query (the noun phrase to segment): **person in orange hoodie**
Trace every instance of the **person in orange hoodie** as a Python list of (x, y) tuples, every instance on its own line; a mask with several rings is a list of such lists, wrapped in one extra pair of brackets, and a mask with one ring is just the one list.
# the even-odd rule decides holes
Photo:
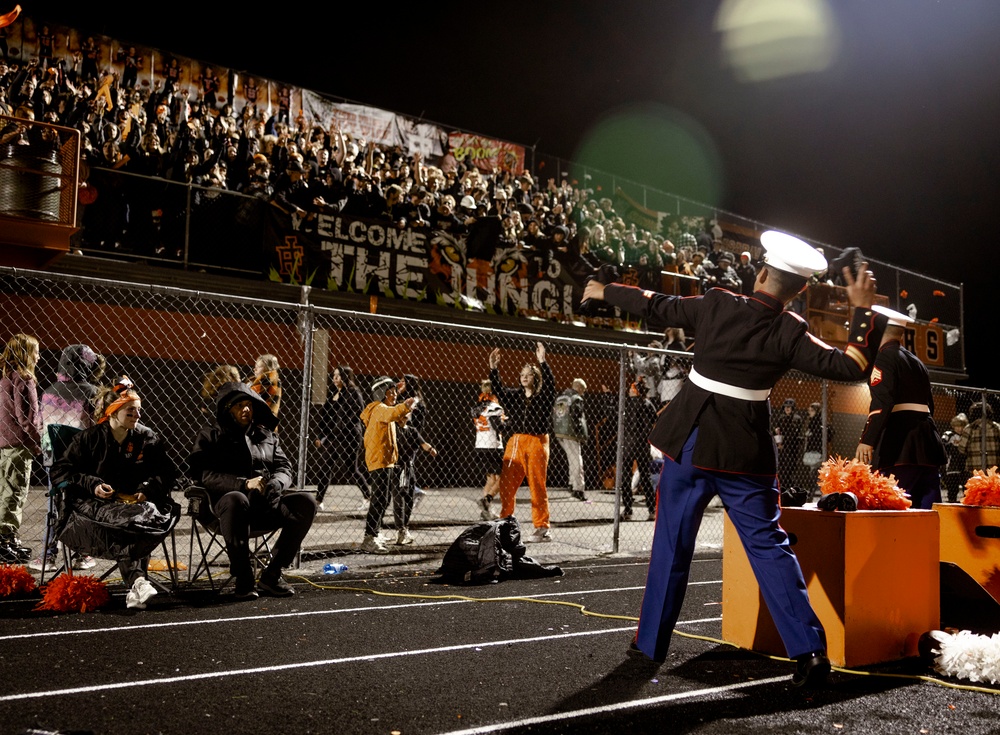
[(391, 377), (381, 377), (374, 382), (371, 389), (373, 400), (361, 411), (360, 418), (365, 426), (364, 441), (366, 464), (371, 478), (371, 499), (366, 519), (365, 534), (361, 549), (364, 553), (389, 554), (388, 549), (380, 536), (382, 519), (390, 498), (401, 492), (399, 477), (399, 452), (396, 434), (396, 424), (412, 411), (418, 400), (415, 396), (397, 405), (397, 384)]

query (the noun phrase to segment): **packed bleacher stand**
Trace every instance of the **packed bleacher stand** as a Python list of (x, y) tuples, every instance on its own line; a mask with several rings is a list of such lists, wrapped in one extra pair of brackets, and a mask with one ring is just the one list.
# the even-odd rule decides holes
[[(712, 268), (691, 266), (699, 247), (704, 257), (712, 251), (712, 236), (688, 236), (692, 245), (678, 249), (662, 235), (626, 223), (607, 196), (597, 199), (595, 191), (517, 171), (482, 171), (446, 155), (439, 166), (428, 165), (420, 154), (378, 145), (326, 121), (291, 116), (286, 104), (268, 113), (249, 100), (238, 110), (232, 93), (222, 98), (217, 73), (207, 68), (199, 75), (196, 95), (177, 84), (176, 58), (165, 63), (165, 83), (140, 84), (135, 73), (136, 50), (124, 46), (114, 70), (102, 69), (94, 60), (93, 39), (87, 39), (68, 64), (44, 55), (26, 62), (0, 60), (0, 113), (18, 118), (42, 120), (75, 128), (81, 133), (82, 159), (92, 169), (113, 169), (195, 186), (192, 206), (211, 207), (215, 198), (210, 189), (228, 190), (264, 200), (310, 223), (320, 213), (387, 220), (398, 227), (434, 229), (468, 237), (469, 256), (488, 261), (497, 247), (518, 247), (541, 256), (543, 265), (557, 259), (574, 283), (581, 284), (604, 263), (635, 268), (640, 286), (657, 287), (663, 266), (696, 276), (706, 283), (723, 283)], [(177, 193), (165, 188), (154, 195), (133, 193), (127, 203), (100, 202), (91, 217), (84, 216), (84, 242), (88, 247), (129, 252), (136, 255), (178, 259), (182, 253), (169, 232), (181, 204)], [(28, 133), (12, 122), (0, 131), (0, 140), (13, 143)]]

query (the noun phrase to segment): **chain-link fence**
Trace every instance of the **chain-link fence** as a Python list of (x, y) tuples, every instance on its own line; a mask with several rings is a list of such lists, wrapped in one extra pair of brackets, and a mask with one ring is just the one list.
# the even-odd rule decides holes
[[(258, 355), (277, 356), (282, 390), (279, 439), (297, 471), (297, 486), (312, 490), (324, 487), (323, 506), (302, 549), (308, 555), (357, 553), (365, 528), (365, 473), (356, 435), (337, 427), (335, 418), (348, 392), (341, 387), (352, 372), (365, 404), (372, 400), (370, 386), (380, 375), (407, 380), (403, 398), (419, 393), (424, 407), (419, 432), (437, 456), (417, 446), (413, 466), (417, 502), (410, 525), (416, 543), (388, 548), (417, 561), (440, 557), (461, 530), (482, 517), (486, 471), (475, 446), (483, 380), (489, 376), (489, 352), (500, 349), (500, 377), (506, 386), (517, 386), (522, 366), (535, 363), (535, 338), (532, 334), (320, 308), (308, 303), (308, 288), (294, 293), (303, 303), (275, 302), (2, 268), (0, 272), (0, 297), (8, 333), (24, 332), (37, 336), (42, 348), (37, 374), (40, 390), (56, 381), (61, 352), (69, 345), (85, 343), (107, 358), (106, 381), (124, 372), (134, 380), (143, 398), (143, 421), (162, 437), (172, 458), (183, 471), (197, 431), (214, 420), (212, 401), (200, 395), (206, 373), (221, 365), (233, 365), (242, 377), (251, 377)], [(653, 411), (676, 392), (690, 367), (691, 354), (583, 339), (546, 336), (547, 356), (559, 393), (579, 378), (588, 386), (582, 402), (589, 432), (582, 443), (585, 501), (572, 494), (567, 454), (553, 436), (546, 474), (554, 543), (537, 545), (531, 552), (539, 557), (616, 551), (643, 554), (650, 548), (653, 528), (642, 497), (656, 484), (659, 464), (644, 442), (654, 416), (628, 403), (648, 399)], [(869, 408), (867, 386), (839, 384), (790, 373), (771, 393), (782, 484), (814, 488), (816, 466), (828, 455), (853, 456)], [(996, 397), (957, 388), (937, 388), (935, 418), (943, 430), (954, 415)], [(25, 509), (22, 539), (38, 549), (44, 524), (45, 474), (39, 467)], [(709, 508), (699, 541), (702, 548), (722, 548), (721, 509)], [(526, 529), (533, 524), (527, 487), (519, 489), (516, 515)], [(980, 445), (967, 441), (968, 468), (989, 465), (985, 456), (972, 460)], [(630, 523), (619, 520), (631, 494), (635, 501)], [(178, 529), (178, 543), (185, 554), (189, 531), (184, 523)], [(388, 531), (393, 525), (391, 504), (384, 523)]]

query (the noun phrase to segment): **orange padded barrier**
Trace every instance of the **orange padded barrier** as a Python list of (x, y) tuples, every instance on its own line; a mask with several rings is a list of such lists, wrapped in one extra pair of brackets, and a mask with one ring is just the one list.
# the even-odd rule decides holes
[[(811, 603), (826, 631), (829, 659), (838, 666), (855, 666), (896, 660), (916, 653), (916, 641), (921, 634), (940, 625), (939, 563), (938, 558), (939, 522), (937, 512), (924, 510), (831, 512), (810, 508), (783, 508), (781, 524), (790, 537), (806, 581)], [(743, 648), (784, 656), (786, 652), (758, 589), (758, 585), (735, 529), (727, 515), (724, 526), (722, 639)]]
[(996, 600), (1000, 603), (1000, 508), (969, 506), (947, 503), (933, 505), (940, 518), (940, 561), (952, 563), (959, 567), (977, 582)]

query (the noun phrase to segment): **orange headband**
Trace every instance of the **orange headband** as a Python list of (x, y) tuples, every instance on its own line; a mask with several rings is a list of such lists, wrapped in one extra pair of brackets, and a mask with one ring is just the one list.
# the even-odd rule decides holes
[(123, 407), (129, 403), (139, 400), (139, 397), (132, 397), (127, 395), (127, 391), (133, 388), (134, 384), (128, 376), (122, 375), (118, 382), (114, 385), (113, 390), (120, 396), (105, 408), (104, 414), (98, 421), (99, 424), (105, 422), (114, 414)]
[(125, 395), (120, 397), (106, 407), (104, 414), (98, 423), (102, 423), (108, 420), (114, 414), (123, 407), (129, 403), (139, 400), (138, 398)]

